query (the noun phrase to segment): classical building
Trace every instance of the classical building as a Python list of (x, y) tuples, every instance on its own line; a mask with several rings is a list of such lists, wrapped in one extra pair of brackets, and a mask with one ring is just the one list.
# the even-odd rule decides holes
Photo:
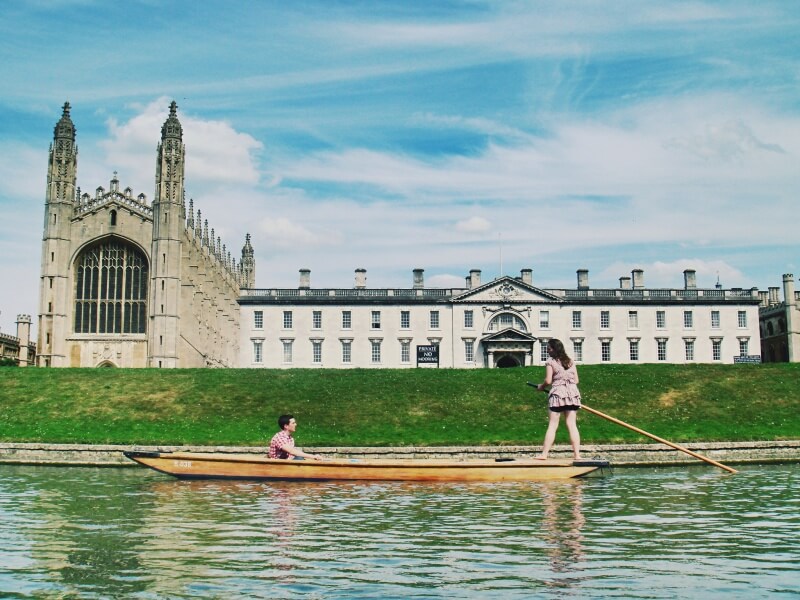
[(800, 362), (800, 294), (795, 289), (793, 274), (783, 274), (783, 302), (779, 301), (779, 287), (771, 287), (765, 292), (760, 292), (761, 304), (759, 315), (761, 338), (761, 353), (763, 362)]
[(239, 363), (239, 290), (242, 285), (252, 286), (254, 274), (253, 252), (248, 239), (238, 266), (198, 212), (195, 217), (192, 201), (186, 209), (184, 183), (185, 147), (174, 101), (162, 130), (155, 163), (156, 187), (154, 201), (149, 205), (145, 194), (134, 195), (130, 187), (122, 189), (115, 172), (108, 190), (98, 186), (93, 196), (76, 188), (78, 148), (69, 103), (65, 103), (62, 116), (56, 126), (49, 156), (41, 269), (37, 364), (41, 366), (77, 367), (98, 366), (141, 367), (180, 367), (233, 366)]
[(533, 285), (532, 270), (524, 268), (519, 277), (504, 276), (482, 283), (480, 271), (472, 269), (463, 289), (425, 289), (423, 269), (415, 269), (410, 288), (367, 289), (365, 269), (357, 269), (354, 288), (311, 288), (309, 270), (302, 269), (297, 289), (243, 289), (241, 299), (241, 367), (289, 368), (294, 367), (367, 368), (371, 367), (412, 368), (435, 355), (438, 367), (481, 368), (539, 365), (547, 359), (546, 341), (559, 337), (573, 357), (580, 363), (732, 363), (759, 351), (758, 294), (756, 290), (697, 289), (695, 270), (684, 271), (684, 289), (647, 289), (642, 270), (633, 270), (631, 277), (621, 277), (619, 289), (591, 289), (587, 270), (578, 270), (576, 289), (544, 289)]
[(248, 234), (238, 265), (192, 203), (185, 204), (184, 168), (186, 151), (174, 101), (162, 129), (156, 155), (154, 201), (121, 186), (115, 172), (108, 189), (97, 187), (93, 196), (78, 189), (76, 134), (67, 102), (55, 129), (48, 168), (41, 269), (37, 361), (39, 366), (200, 367), (318, 367), (351, 368), (435, 366), (461, 368), (489, 368), (543, 364), (547, 339), (560, 338), (579, 363), (730, 363), (759, 349), (759, 293), (755, 290), (697, 288), (695, 271), (685, 270), (683, 289), (645, 288), (642, 270), (621, 278), (618, 289), (591, 289), (587, 270), (578, 270), (576, 289), (548, 289), (534, 285), (532, 269), (523, 269), (519, 277), (504, 276), (484, 282), (478, 269), (470, 272), (462, 289), (425, 288), (423, 269), (415, 269), (409, 288), (373, 289), (366, 286), (366, 271), (357, 268), (352, 288), (312, 288), (310, 271), (302, 268), (297, 289), (256, 288), (254, 251)]
[(10, 361), (19, 366), (23, 367), (35, 364), (36, 350), (36, 344), (30, 340), (31, 324), (31, 319), (30, 315), (21, 314), (17, 316), (16, 323), (16, 337), (0, 332), (0, 359)]

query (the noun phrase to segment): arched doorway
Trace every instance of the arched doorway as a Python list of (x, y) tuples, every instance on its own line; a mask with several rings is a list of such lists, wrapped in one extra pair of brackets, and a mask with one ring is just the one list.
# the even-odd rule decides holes
[(510, 354), (505, 354), (497, 358), (496, 363), (496, 368), (510, 368), (523, 366), (524, 362), (524, 355), (520, 357), (516, 354), (512, 354), (508, 353)]

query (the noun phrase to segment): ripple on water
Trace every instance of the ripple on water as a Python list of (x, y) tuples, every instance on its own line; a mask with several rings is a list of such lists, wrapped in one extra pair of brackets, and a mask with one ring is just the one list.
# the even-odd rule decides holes
[(729, 476), (706, 468), (620, 469), (606, 479), (548, 483), (502, 484), (311, 483), (307, 484), (208, 481), (179, 482), (145, 470), (0, 466), (0, 589), (4, 597), (259, 598), (462, 598), (599, 597), (680, 598), (788, 596), (798, 592), (800, 505), (794, 485), (799, 466), (744, 467), (739, 475)]

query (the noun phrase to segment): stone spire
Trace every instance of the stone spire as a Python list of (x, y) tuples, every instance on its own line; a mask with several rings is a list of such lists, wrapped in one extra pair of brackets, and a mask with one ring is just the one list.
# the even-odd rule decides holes
[(62, 116), (54, 128), (54, 138), (56, 141), (63, 140), (67, 140), (74, 144), (76, 131), (75, 127), (71, 119), (70, 114), (71, 107), (69, 102), (64, 102)]
[(247, 288), (253, 288), (255, 283), (255, 266), (254, 251), (251, 242), (251, 236), (247, 232), (245, 244), (242, 250), (242, 258), (240, 262), (243, 278), (242, 287)]

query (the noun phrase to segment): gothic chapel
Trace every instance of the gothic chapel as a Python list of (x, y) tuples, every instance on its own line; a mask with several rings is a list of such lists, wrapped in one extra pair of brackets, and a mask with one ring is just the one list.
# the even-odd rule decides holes
[(182, 127), (173, 101), (157, 147), (155, 197), (151, 205), (143, 193), (134, 196), (130, 186), (122, 190), (115, 172), (108, 190), (98, 186), (93, 196), (77, 188), (77, 162), (76, 129), (70, 117), (70, 104), (65, 102), (49, 153), (41, 270), (37, 365), (41, 366), (82, 367), (106, 366), (129, 367), (178, 367), (237, 366), (239, 353), (239, 288), (254, 286), (254, 254), (248, 233), (238, 265), (202, 216), (190, 200), (187, 212), (184, 183), (185, 150)]

